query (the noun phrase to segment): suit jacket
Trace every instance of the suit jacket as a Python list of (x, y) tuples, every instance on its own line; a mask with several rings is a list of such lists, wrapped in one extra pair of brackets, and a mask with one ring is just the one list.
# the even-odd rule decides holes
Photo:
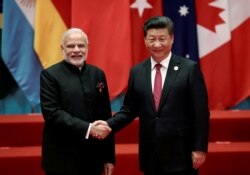
[(191, 152), (197, 150), (206, 152), (208, 147), (209, 114), (208, 103), (208, 99), (204, 79), (197, 63), (181, 57), (172, 54), (164, 84), (158, 111), (155, 108), (151, 82), (151, 62), (149, 58), (131, 69), (129, 78), (128, 89), (125, 96), (124, 103), (119, 112), (112, 118), (108, 120), (108, 123), (114, 131), (118, 131), (132, 121), (135, 117), (139, 116), (139, 150), (140, 170), (148, 172), (153, 170), (158, 162), (165, 172), (184, 170), (192, 167)]
[(105, 75), (103, 71), (96, 67), (85, 63), (81, 71), (76, 67), (64, 61), (54, 65), (47, 69), (42, 71), (41, 76), (41, 89), (40, 93), (42, 113), (45, 121), (43, 134), (42, 157), (42, 166), (46, 171), (58, 173), (73, 174), (79, 174), (83, 172), (93, 171), (99, 172), (103, 170), (103, 164), (107, 162), (114, 163), (115, 159), (114, 139), (113, 134), (103, 141), (91, 138), (85, 140), (85, 138), (89, 125), (89, 123), (99, 119), (105, 120), (111, 117), (111, 112), (108, 89)]

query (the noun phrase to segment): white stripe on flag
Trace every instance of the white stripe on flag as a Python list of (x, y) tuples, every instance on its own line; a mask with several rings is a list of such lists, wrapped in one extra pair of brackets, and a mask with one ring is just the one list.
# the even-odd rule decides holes
[(220, 17), (224, 20), (225, 23), (217, 25), (216, 28), (216, 32), (213, 32), (207, 29), (200, 25), (197, 25), (198, 36), (199, 50), (199, 57), (201, 58), (213, 51), (227, 42), (231, 40), (231, 31), (238, 27), (240, 25), (246, 20), (249, 18), (250, 14), (250, 1), (248, 0), (219, 0), (214, 2), (209, 4), (209, 5), (217, 7), (218, 7), (225, 10), (224, 11), (220, 13)]
[(28, 2), (19, 0), (15, 0), (15, 1), (17, 5), (20, 9), (28, 21), (31, 26), (32, 26), (32, 27), (34, 31), (35, 10), (35, 0), (29, 1)]

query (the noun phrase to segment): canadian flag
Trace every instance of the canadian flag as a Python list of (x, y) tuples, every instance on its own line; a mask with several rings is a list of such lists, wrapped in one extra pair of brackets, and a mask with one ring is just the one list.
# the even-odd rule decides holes
[(250, 96), (250, 17), (250, 0), (196, 0), (196, 7), (198, 39), (200, 62), (208, 90), (210, 109), (226, 109), (235, 105), (246, 98)]

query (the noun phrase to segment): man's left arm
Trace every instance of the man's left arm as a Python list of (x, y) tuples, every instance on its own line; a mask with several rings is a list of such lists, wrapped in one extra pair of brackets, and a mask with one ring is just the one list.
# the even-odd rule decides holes
[(192, 69), (190, 75), (190, 85), (192, 102), (194, 118), (194, 139), (192, 157), (193, 163), (193, 167), (196, 169), (200, 167), (205, 161), (206, 155), (207, 150), (208, 152), (208, 145), (209, 123), (209, 118), (210, 114), (208, 106), (208, 98), (206, 86), (202, 73), (198, 64), (195, 64)]

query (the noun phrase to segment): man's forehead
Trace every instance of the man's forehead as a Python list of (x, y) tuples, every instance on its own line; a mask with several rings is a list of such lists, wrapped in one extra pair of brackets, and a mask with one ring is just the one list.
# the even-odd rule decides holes
[(147, 32), (147, 36), (156, 35), (166, 35), (164, 36), (169, 35), (168, 29), (164, 28), (157, 29), (153, 28), (154, 29), (149, 29)]
[(65, 43), (64, 41), (65, 44), (74, 43), (84, 43), (82, 44), (87, 43), (86, 40), (87, 39), (82, 36), (69, 36), (65, 38)]

